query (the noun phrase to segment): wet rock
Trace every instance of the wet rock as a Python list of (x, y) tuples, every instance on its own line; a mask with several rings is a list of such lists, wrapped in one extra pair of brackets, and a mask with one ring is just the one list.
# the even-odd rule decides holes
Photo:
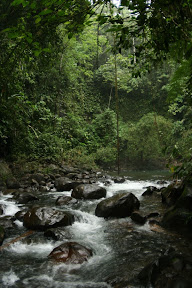
[(78, 202), (77, 199), (73, 198), (69, 196), (59, 196), (57, 199), (55, 204), (58, 206), (73, 204), (76, 204)]
[(103, 217), (106, 218), (111, 217), (115, 217), (120, 218), (130, 216), (134, 210), (138, 210), (140, 206), (140, 203), (138, 199), (131, 193), (119, 193), (115, 195), (100, 202), (97, 206), (95, 211), (95, 215), (99, 217)]
[(14, 193), (13, 199), (15, 199), (17, 203), (22, 204), (26, 204), (30, 202), (37, 201), (39, 200), (38, 197), (37, 197), (34, 195), (30, 193), (25, 192), (23, 193), (15, 192), (17, 193)]
[(192, 227), (192, 212), (188, 211), (187, 210), (182, 208), (172, 207), (164, 214), (162, 219), (161, 224), (163, 227), (182, 232), (182, 231), (187, 230), (191, 231)]
[[(170, 249), (157, 259), (154, 262), (150, 263), (139, 273), (138, 278), (140, 279), (141, 283), (145, 285), (145, 287), (152, 285), (152, 287), (157, 288), (161, 287), (170, 288), (188, 287), (189, 283), (192, 283), (192, 271), (187, 269), (187, 266), (192, 264), (192, 259), (184, 255), (176, 253), (175, 249)], [(181, 284), (184, 286), (177, 286)]]
[(67, 231), (63, 229), (59, 228), (51, 228), (53, 229), (49, 229), (44, 232), (44, 236), (48, 238), (50, 238), (57, 241), (59, 240), (70, 239), (72, 238), (72, 235)]
[(20, 184), (16, 178), (9, 178), (8, 180), (7, 178), (6, 185), (8, 189), (19, 189), (20, 188)]
[(143, 215), (142, 215), (140, 211), (134, 211), (131, 215), (131, 219), (135, 222), (142, 225), (145, 224), (145, 223), (147, 219), (147, 217)]
[(72, 194), (71, 196), (77, 199), (99, 199), (105, 197), (106, 197), (106, 189), (95, 184), (82, 184), (80, 185), (79, 185), (73, 189)]
[(0, 228), (0, 244), (1, 246), (3, 242), (5, 237), (5, 230), (1, 225)]
[(32, 209), (28, 210), (23, 219), (23, 223), (25, 227), (30, 229), (37, 230), (45, 230), (49, 228), (53, 228), (65, 226), (70, 225), (74, 222), (74, 216), (71, 214), (67, 212), (61, 211), (48, 207), (33, 207)]
[(180, 184), (173, 183), (168, 186), (168, 187), (161, 189), (161, 191), (162, 203), (167, 204), (165, 205), (171, 206), (175, 204), (178, 199), (181, 195), (184, 189), (184, 183)]
[[(175, 229), (178, 231), (182, 232), (184, 230), (188, 230), (190, 233), (192, 226), (192, 184), (190, 182), (182, 183), (180, 188), (177, 188), (177, 191), (179, 191), (179, 197), (177, 193), (177, 198), (173, 198), (175, 199), (174, 204), (164, 215), (161, 223), (163, 227), (171, 229)], [(175, 193), (175, 188), (173, 188), (173, 193)], [(169, 192), (172, 193), (172, 191)]]
[(15, 218), (11, 216), (3, 216), (5, 217), (1, 217), (0, 220), (0, 226), (4, 227), (4, 229), (11, 229), (15, 228), (15, 225), (13, 221), (15, 220)]
[(148, 220), (150, 218), (152, 218), (159, 217), (160, 215), (160, 213), (158, 212), (151, 212), (151, 213), (147, 215)]
[(19, 211), (15, 214), (15, 218), (20, 221), (22, 222), (23, 220), (24, 215), (26, 214), (27, 210), (25, 209), (26, 210)]
[(3, 213), (3, 207), (4, 206), (0, 205), (0, 215), (4, 214)]
[(167, 181), (163, 180), (159, 180), (158, 182), (157, 180), (157, 184), (162, 185), (167, 184)]
[(113, 177), (114, 183), (120, 183), (118, 184), (124, 183), (126, 179), (121, 177), (115, 177), (114, 179)]
[(29, 178), (29, 180), (32, 180), (30, 181), (35, 180), (39, 185), (41, 182), (45, 182), (45, 180), (46, 176), (44, 174), (40, 173), (34, 173), (36, 174), (32, 174)]
[(152, 195), (154, 191), (158, 191), (158, 189), (157, 188), (153, 186), (146, 187), (147, 189), (147, 190), (143, 192), (142, 196), (148, 196)]
[(58, 178), (55, 182), (55, 186), (58, 192), (59, 191), (69, 191), (74, 188), (75, 184), (74, 182), (69, 179), (64, 177), (62, 177)]
[(68, 264), (81, 264), (89, 259), (92, 255), (92, 251), (84, 246), (79, 244), (76, 242), (66, 242), (68, 243), (64, 243), (57, 247), (49, 254), (48, 258), (57, 262), (60, 262)]

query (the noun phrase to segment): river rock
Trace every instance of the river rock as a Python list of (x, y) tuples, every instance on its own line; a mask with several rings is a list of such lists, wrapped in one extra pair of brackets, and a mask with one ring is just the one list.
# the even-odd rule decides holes
[(83, 184), (79, 185), (73, 189), (72, 194), (71, 196), (77, 199), (99, 199), (105, 197), (106, 197), (106, 189), (97, 185), (98, 184)]
[(20, 211), (19, 211), (15, 214), (15, 218), (20, 221), (23, 222), (24, 215), (26, 214), (27, 210), (25, 209)]
[(32, 209), (28, 210), (23, 219), (23, 223), (25, 227), (30, 229), (37, 230), (45, 230), (49, 228), (60, 227), (70, 225), (74, 222), (74, 216), (71, 214), (67, 212), (61, 211), (48, 207), (33, 207)]
[(15, 228), (15, 225), (13, 221), (15, 220), (15, 218), (11, 216), (3, 216), (5, 217), (1, 217), (0, 220), (0, 226), (4, 227), (6, 229), (11, 229)]
[(62, 262), (68, 264), (80, 264), (88, 260), (92, 255), (92, 251), (84, 246), (79, 244), (76, 242), (66, 242), (68, 243), (64, 243), (57, 247), (49, 254), (48, 258), (57, 262)]
[(50, 238), (57, 241), (59, 240), (70, 239), (72, 238), (72, 235), (67, 231), (61, 228), (52, 228), (50, 229), (49, 229), (44, 232), (44, 236), (48, 238)]
[(143, 215), (142, 215), (140, 211), (134, 211), (131, 215), (131, 219), (135, 222), (142, 225), (145, 224), (145, 223), (147, 219), (147, 217)]
[(36, 173), (32, 174), (29, 178), (29, 180), (33, 181), (32, 180), (38, 181), (36, 182), (39, 184), (41, 184), (41, 182), (45, 182), (45, 180), (47, 180), (45, 175), (41, 173)]
[(0, 205), (0, 215), (4, 214), (3, 213), (3, 207), (4, 206)]
[(95, 215), (99, 217), (103, 217), (106, 218), (111, 217), (115, 217), (120, 218), (130, 216), (134, 210), (138, 210), (140, 206), (140, 203), (136, 196), (131, 193), (119, 193), (109, 198), (103, 200), (99, 203), (98, 204), (95, 211)]
[(1, 225), (0, 228), (0, 244), (1, 246), (3, 242), (5, 237), (5, 230)]
[[(183, 184), (182, 183), (182, 187), (178, 188), (180, 196), (175, 199), (174, 202), (175, 202), (173, 206), (167, 210), (167, 211), (164, 215), (161, 223), (163, 227), (167, 228), (174, 229), (181, 232), (185, 230), (191, 231), (192, 227), (192, 185), (190, 181)], [(173, 191), (175, 192), (175, 187)]]
[(148, 196), (152, 195), (154, 191), (158, 191), (158, 189), (157, 188), (153, 186), (146, 187), (147, 189), (147, 190), (143, 192), (142, 196)]
[(139, 279), (144, 286), (147, 287), (151, 286), (155, 288), (163, 287), (166, 288), (178, 288), (180, 287), (185, 288), (189, 288), (192, 283), (192, 258), (185, 255), (179, 254), (174, 251), (174, 249), (170, 249), (157, 259), (155, 261), (150, 263), (142, 269), (138, 276)]
[(37, 201), (39, 200), (38, 197), (37, 197), (34, 195), (30, 193), (25, 192), (23, 193), (18, 192), (14, 193), (13, 199), (15, 199), (17, 203), (22, 204), (27, 204), (29, 202)]
[(118, 183), (119, 184), (124, 183), (126, 179), (121, 177), (115, 177), (114, 179), (113, 177), (114, 183)]
[(55, 204), (58, 206), (73, 204), (76, 204), (78, 202), (77, 199), (73, 198), (69, 196), (59, 196), (57, 199)]
[(167, 204), (165, 205), (171, 206), (175, 204), (178, 199), (181, 195), (184, 189), (184, 184), (182, 183), (176, 184), (178, 183), (172, 183), (165, 188), (161, 189), (161, 191), (162, 203)]
[(6, 185), (8, 189), (19, 189), (20, 188), (20, 184), (16, 178), (12, 177), (14, 178), (10, 178), (6, 180)]
[(58, 191), (69, 191), (74, 188), (75, 185), (77, 185), (76, 182), (72, 181), (69, 179), (65, 177), (58, 177), (60, 178), (56, 179), (55, 183), (55, 187), (57, 190)]

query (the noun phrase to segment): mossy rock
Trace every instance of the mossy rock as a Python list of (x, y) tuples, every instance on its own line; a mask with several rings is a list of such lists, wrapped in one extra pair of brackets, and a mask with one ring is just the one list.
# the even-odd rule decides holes
[(191, 212), (185, 209), (181, 208), (174, 207), (170, 209), (164, 214), (164, 215), (161, 223), (163, 227), (179, 231), (186, 230), (190, 230), (192, 227), (192, 210)]

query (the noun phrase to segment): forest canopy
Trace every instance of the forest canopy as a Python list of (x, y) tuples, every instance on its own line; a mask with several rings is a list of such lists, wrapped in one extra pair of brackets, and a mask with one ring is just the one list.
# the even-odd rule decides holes
[[(151, 167), (161, 167), (170, 162), (172, 168), (185, 174), (191, 173), (192, 135), (191, 119), (192, 87), (192, 2), (187, 0), (148, 1), (140, 0), (121, 0), (117, 6), (117, 1), (59, 0), (28, 1), (24, 0), (2, 0), (0, 5), (0, 154), (5, 158), (15, 160), (20, 158), (41, 160), (74, 162), (89, 165), (101, 165), (105, 167), (114, 167), (116, 159), (117, 123), (117, 111), (119, 124), (119, 139), (120, 159), (122, 166), (130, 168)], [(118, 90), (118, 112), (117, 103), (116, 90)], [(115, 84), (115, 66), (117, 77)]]

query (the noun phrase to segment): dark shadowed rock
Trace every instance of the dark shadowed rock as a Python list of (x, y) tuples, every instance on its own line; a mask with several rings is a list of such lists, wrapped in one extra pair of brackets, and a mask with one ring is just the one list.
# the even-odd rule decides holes
[(23, 222), (24, 226), (27, 228), (37, 230), (45, 230), (49, 228), (61, 227), (64, 226), (71, 225), (74, 221), (74, 216), (71, 214), (67, 212), (61, 211), (48, 207), (33, 207), (32, 209), (28, 210), (28, 212), (24, 215)]
[(27, 211), (26, 212), (26, 208), (25, 210), (19, 211), (15, 214), (15, 218), (20, 221), (23, 221), (23, 218)]
[(15, 225), (13, 221), (15, 220), (15, 218), (11, 216), (3, 216), (5, 217), (1, 217), (0, 220), (0, 226), (4, 227), (6, 229), (11, 229), (15, 228), (16, 225)]
[(14, 178), (9, 178), (8, 180), (7, 178), (6, 185), (8, 189), (19, 189), (20, 187), (20, 183)]
[(70, 239), (72, 238), (72, 235), (67, 231), (61, 228), (52, 228), (50, 229), (49, 229), (44, 232), (44, 236), (48, 238), (50, 238), (57, 241), (59, 240)]
[(158, 191), (158, 189), (157, 188), (153, 186), (146, 187), (147, 189), (147, 190), (143, 192), (142, 196), (148, 196), (152, 195), (154, 191)]
[(95, 215), (99, 217), (103, 217), (105, 218), (112, 217), (116, 217), (118, 218), (130, 216), (134, 210), (138, 210), (140, 205), (140, 203), (138, 199), (131, 193), (119, 193), (109, 198), (105, 199), (99, 203), (98, 204), (95, 211)]
[(75, 187), (75, 186), (79, 184), (80, 183), (77, 183), (65, 177), (61, 177), (57, 179), (56, 179), (55, 183), (55, 187), (57, 190), (58, 191), (69, 191)]
[(142, 215), (140, 211), (134, 211), (131, 215), (131, 219), (135, 222), (142, 225), (145, 224), (145, 223), (147, 219), (147, 217), (143, 215)]
[(97, 185), (98, 184), (81, 184), (74, 188), (72, 192), (72, 197), (76, 198), (77, 199), (99, 199), (105, 197), (106, 197), (106, 189)]
[(0, 244), (1, 246), (3, 242), (5, 237), (5, 230), (1, 225), (0, 228)]
[(120, 183), (118, 184), (123, 183), (124, 183), (126, 179), (121, 177), (115, 177), (114, 179), (113, 177), (114, 183)]
[(49, 258), (50, 259), (56, 262), (62, 262), (68, 264), (80, 264), (88, 260), (92, 255), (92, 251), (82, 245), (81, 245), (76, 242), (69, 242), (62, 244), (54, 249), (48, 256)]
[(4, 214), (3, 213), (3, 205), (0, 205), (0, 215)]
[(167, 204), (169, 206), (171, 206), (175, 204), (178, 199), (181, 195), (184, 189), (184, 184), (182, 183), (181, 185), (180, 183), (178, 184), (173, 183), (168, 186), (168, 187), (161, 189), (161, 191), (162, 203)]
[(78, 202), (77, 199), (73, 198), (69, 196), (59, 196), (57, 199), (55, 204), (58, 206), (73, 204), (76, 204)]
[(17, 203), (21, 204), (25, 204), (29, 202), (37, 201), (39, 200), (38, 197), (37, 197), (34, 195), (30, 193), (25, 192), (23, 193), (18, 192), (14, 193), (13, 199), (15, 199)]
[[(188, 288), (192, 286), (188, 286), (192, 283), (192, 278), (191, 269), (192, 259), (184, 255), (176, 253), (173, 248), (168, 251), (153, 262), (150, 263), (142, 269), (138, 276), (139, 279), (144, 286), (145, 287), (154, 287), (161, 288), (159, 287), (168, 288)], [(190, 269), (187, 268), (190, 267)]]

